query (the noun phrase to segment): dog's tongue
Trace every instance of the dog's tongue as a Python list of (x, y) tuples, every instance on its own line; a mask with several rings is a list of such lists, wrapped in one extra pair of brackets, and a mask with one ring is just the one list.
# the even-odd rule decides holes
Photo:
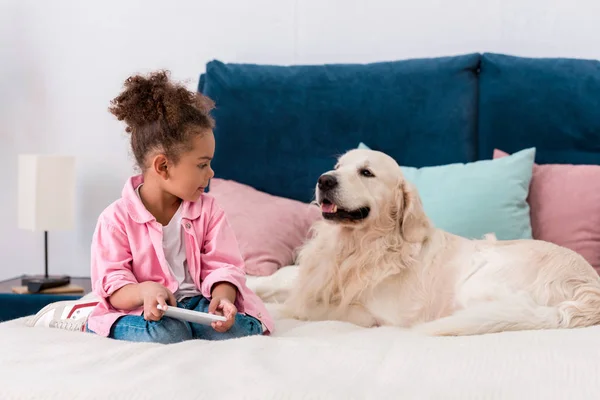
[(322, 212), (327, 213), (334, 213), (337, 211), (337, 207), (335, 204), (327, 203), (328, 204), (323, 203), (322, 205), (321, 203), (321, 208)]

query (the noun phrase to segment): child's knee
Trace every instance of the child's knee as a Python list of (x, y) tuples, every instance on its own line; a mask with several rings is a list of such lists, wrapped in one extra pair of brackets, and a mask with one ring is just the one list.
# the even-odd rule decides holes
[(153, 342), (164, 344), (169, 344), (176, 343), (192, 339), (192, 332), (190, 326), (186, 322), (164, 316), (161, 320), (151, 324), (149, 328), (149, 333)]
[(258, 335), (263, 333), (263, 328), (261, 322), (255, 318), (247, 315), (242, 314), (238, 314), (234, 324), (230, 330), (231, 335), (237, 337), (247, 336)]

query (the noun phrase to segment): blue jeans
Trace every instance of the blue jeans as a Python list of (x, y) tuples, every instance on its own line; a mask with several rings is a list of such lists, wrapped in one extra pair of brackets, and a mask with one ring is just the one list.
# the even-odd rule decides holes
[[(152, 342), (166, 344), (175, 343), (193, 339), (216, 340), (225, 340), (264, 333), (261, 322), (252, 316), (238, 313), (232, 326), (227, 332), (221, 333), (215, 331), (212, 327), (167, 317), (163, 317), (158, 321), (148, 321), (138, 315), (128, 315), (120, 318), (112, 325), (109, 337), (120, 340), (139, 342)], [(187, 298), (177, 303), (178, 307), (204, 312), (208, 312), (209, 300), (200, 295), (191, 298)]]

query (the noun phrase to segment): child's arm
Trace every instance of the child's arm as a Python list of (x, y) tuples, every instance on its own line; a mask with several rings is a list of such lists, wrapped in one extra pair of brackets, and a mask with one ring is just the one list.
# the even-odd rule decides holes
[(143, 298), (141, 288), (141, 284), (128, 284), (115, 291), (108, 299), (108, 300), (114, 308), (124, 310), (130, 310), (138, 308), (143, 305)]
[(232, 284), (228, 282), (220, 282), (213, 285), (211, 296), (214, 298), (216, 297), (221, 298), (225, 298), (232, 302), (230, 303), (235, 303), (237, 296), (237, 287)]
[(242, 303), (241, 290), (245, 283), (245, 275), (244, 264), (235, 235), (227, 221), (224, 212), (213, 201), (211, 218), (204, 237), (201, 273), (201, 290), (204, 297), (209, 298), (218, 296), (227, 298), (236, 305), (238, 311), (244, 312)]
[(118, 228), (118, 223), (111, 223), (101, 216), (99, 220), (92, 241), (91, 258), (91, 267), (92, 289), (101, 299), (116, 309), (123, 310), (133, 310), (144, 306), (144, 315), (147, 320), (159, 320), (164, 313), (156, 308), (157, 304), (177, 305), (173, 295), (166, 287), (154, 282), (148, 282), (138, 283), (132, 271), (132, 257), (128, 240), (125, 232)]
[(110, 302), (110, 297), (117, 291), (127, 285), (137, 285), (138, 283), (131, 269), (132, 257), (127, 237), (124, 231), (118, 228), (113, 224), (107, 221), (102, 214), (99, 219), (92, 239), (91, 252), (91, 272), (92, 290), (100, 297)]
[(113, 307), (118, 309), (127, 310), (138, 308), (142, 305), (138, 300), (140, 296), (136, 296), (138, 283), (131, 269), (132, 257), (127, 237), (124, 231), (116, 227), (117, 224), (110, 223), (105, 216), (101, 215), (99, 219), (92, 239), (91, 252), (91, 272), (92, 290), (102, 299), (107, 302)]
[[(114, 308), (125, 310), (132, 310), (144, 306), (144, 318), (147, 320), (156, 321), (161, 319), (164, 314), (165, 305), (177, 306), (176, 300), (172, 292), (162, 285), (155, 282), (148, 281), (138, 284), (128, 284), (117, 290), (110, 296), (109, 301)], [(159, 304), (164, 307), (163, 310), (159, 310), (156, 306)]]

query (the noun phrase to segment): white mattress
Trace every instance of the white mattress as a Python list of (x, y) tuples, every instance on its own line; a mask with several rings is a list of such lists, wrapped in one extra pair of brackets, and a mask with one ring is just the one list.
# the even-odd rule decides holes
[[(244, 399), (526, 399), (600, 399), (600, 327), (573, 330), (506, 333), (473, 337), (447, 338), (422, 337), (396, 328), (365, 329), (339, 322), (304, 323), (278, 319), (276, 335), (269, 337), (253, 337), (221, 342), (191, 341), (173, 345), (140, 344), (117, 341), (88, 334), (41, 328), (29, 328), (24, 325), (25, 318), (0, 324), (0, 342), (3, 346), (0, 361), (0, 399)], [(290, 266), (274, 277), (248, 279), (253, 288), (271, 302), (285, 296), (285, 286), (293, 278), (294, 268)], [(277, 316), (277, 304), (269, 302), (269, 307)]]

